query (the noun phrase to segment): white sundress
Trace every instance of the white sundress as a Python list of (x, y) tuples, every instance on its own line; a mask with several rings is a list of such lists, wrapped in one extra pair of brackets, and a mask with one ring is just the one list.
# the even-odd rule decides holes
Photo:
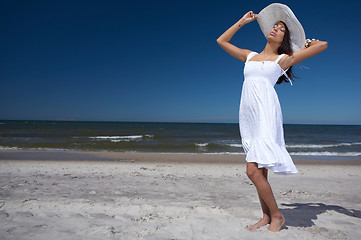
[(274, 86), (278, 79), (285, 71), (280, 67), (278, 63), (285, 54), (281, 54), (275, 61), (249, 61), (253, 57), (259, 53), (251, 52), (247, 57), (244, 69), (244, 80), (241, 97), (239, 113), (239, 125), (243, 148), (246, 154), (246, 162), (256, 162), (259, 168), (264, 168), (271, 169), (274, 173), (281, 174), (296, 174), (297, 170), (285, 146), (282, 115), (280, 104)]

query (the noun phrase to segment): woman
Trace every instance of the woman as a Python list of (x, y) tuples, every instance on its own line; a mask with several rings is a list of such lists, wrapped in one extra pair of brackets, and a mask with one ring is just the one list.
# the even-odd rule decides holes
[[(285, 147), (283, 132), (282, 114), (277, 95), (274, 89), (274, 83), (278, 83), (291, 81), (292, 73), (291, 67), (303, 61), (324, 51), (327, 47), (327, 42), (316, 40), (306, 40), (306, 49), (298, 43), (304, 38), (303, 28), (287, 6), (280, 4), (271, 4), (258, 14), (249, 11), (244, 16), (217, 39), (218, 44), (229, 54), (245, 63), (244, 74), (245, 79), (243, 84), (239, 115), (240, 132), (242, 139), (242, 144), (246, 154), (247, 168), (247, 175), (254, 184), (257, 190), (263, 214), (262, 219), (253, 225), (249, 226), (248, 230), (254, 230), (266, 225), (271, 224), (268, 229), (273, 232), (279, 231), (285, 222), (285, 218), (279, 210), (270, 185), (267, 179), (268, 169), (272, 169), (277, 174), (293, 174), (298, 172), (290, 156)], [(246, 49), (239, 48), (231, 44), (230, 40), (237, 31), (246, 24), (251, 22), (257, 18), (267, 40), (267, 44), (261, 53), (256, 53)], [(274, 20), (272, 29), (264, 30), (266, 22)], [(267, 21), (260, 22), (261, 13)], [(287, 16), (283, 18), (279, 14)]]

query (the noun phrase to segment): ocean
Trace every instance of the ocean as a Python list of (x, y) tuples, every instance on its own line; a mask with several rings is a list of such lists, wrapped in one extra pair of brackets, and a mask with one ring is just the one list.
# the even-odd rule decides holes
[[(242, 146), (237, 123), (177, 123), (129, 122), (103, 122), (59, 121), (0, 121), (0, 150), (35, 150), (58, 151), (89, 151), (138, 152), (195, 153), (211, 153), (244, 154)], [(295, 124), (284, 124), (286, 147), (290, 154), (294, 156), (306, 156), (320, 158), (325, 157), (330, 158), (354, 157), (359, 158), (361, 154), (361, 125), (317, 125)]]

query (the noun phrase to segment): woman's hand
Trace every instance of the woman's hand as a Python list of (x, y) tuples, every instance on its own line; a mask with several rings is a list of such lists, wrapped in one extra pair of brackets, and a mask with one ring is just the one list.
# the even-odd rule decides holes
[(244, 25), (253, 21), (256, 19), (257, 19), (258, 15), (259, 14), (254, 14), (253, 11), (250, 11), (248, 12), (242, 17), (240, 21), (244, 24), (242, 25)]
[(258, 15), (259, 14), (255, 14), (251, 11), (249, 11), (239, 20), (231, 27), (226, 31), (217, 39), (217, 43), (228, 53), (232, 56), (244, 62), (246, 61), (248, 55), (251, 51), (246, 49), (242, 49), (237, 47), (230, 43), (230, 41), (234, 34), (244, 25), (257, 19)]

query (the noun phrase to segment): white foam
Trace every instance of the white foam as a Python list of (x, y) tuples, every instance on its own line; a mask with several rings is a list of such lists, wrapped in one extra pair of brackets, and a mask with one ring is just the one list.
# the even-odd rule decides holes
[(210, 143), (195, 143), (196, 146), (201, 147), (205, 147)]
[(242, 147), (244, 146), (241, 144), (228, 144), (228, 146), (241, 148)]
[(330, 148), (335, 147), (348, 146), (352, 146), (361, 145), (361, 142), (356, 142), (352, 143), (347, 143), (329, 144), (300, 144), (290, 145), (286, 145), (286, 147), (291, 148)]
[(17, 150), (15, 151), (20, 150), (23, 148), (13, 147), (8, 147), (0, 146), (0, 150)]
[[(181, 154), (190, 155), (245, 155), (245, 153), (241, 152), (199, 152), (195, 153), (191, 152), (157, 152), (157, 154), (176, 154), (183, 155)], [(138, 151), (133, 151), (136, 152)]]
[(40, 148), (42, 147), (36, 148), (29, 148), (13, 147), (6, 147), (0, 146), (0, 150), (4, 150), (19, 151), (23, 150), (36, 151), (77, 151), (75, 150), (70, 149), (56, 148)]
[(112, 140), (119, 140), (119, 141), (123, 140), (127, 141), (137, 139), (139, 139), (143, 137), (142, 135), (132, 135), (128, 136), (102, 136), (88, 137), (94, 139), (110, 140), (114, 141)]
[(67, 152), (75, 152), (78, 150), (72, 149), (56, 148), (29, 148), (29, 150), (36, 151), (59, 151), (64, 152), (62, 151)]
[(290, 155), (296, 155), (313, 156), (361, 156), (361, 152), (332, 152), (325, 151), (321, 152), (290, 152)]

